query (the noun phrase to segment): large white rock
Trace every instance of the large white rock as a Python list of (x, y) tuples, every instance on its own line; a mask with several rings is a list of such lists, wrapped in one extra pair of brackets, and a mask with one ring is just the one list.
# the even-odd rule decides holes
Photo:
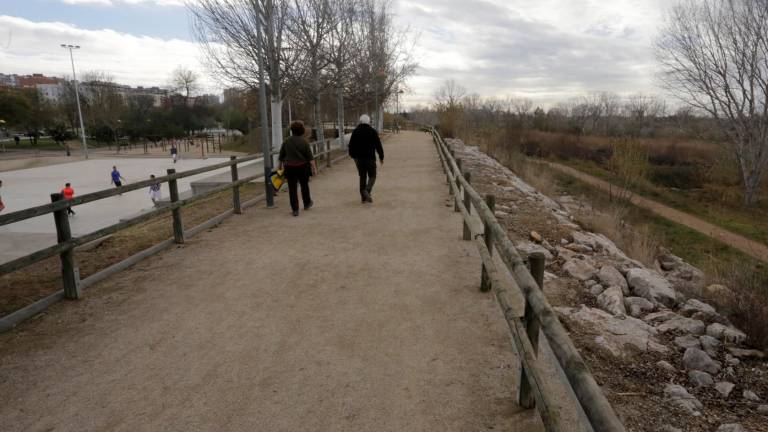
[(686, 390), (684, 387), (674, 384), (667, 384), (664, 390), (665, 396), (675, 405), (685, 410), (690, 414), (694, 414), (703, 408), (703, 404)]
[(679, 314), (704, 321), (708, 323), (715, 322), (722, 323), (726, 321), (712, 306), (704, 302), (694, 299), (688, 299), (681, 307)]
[(686, 334), (701, 335), (705, 333), (706, 325), (701, 321), (683, 317), (678, 317), (666, 321), (658, 326), (657, 327), (658, 330), (663, 333), (673, 332), (688, 333)]
[(739, 359), (756, 359), (761, 360), (765, 358), (766, 356), (764, 352), (759, 350), (749, 349), (745, 349), (734, 347), (728, 347), (728, 351), (730, 354), (732, 356)]
[(645, 316), (643, 320), (649, 323), (656, 325), (679, 317), (679, 315), (672, 311), (668, 310), (664, 310), (652, 313)]
[(738, 345), (746, 341), (746, 334), (737, 329), (733, 328), (717, 323), (712, 323), (706, 329), (706, 334), (719, 340), (726, 343)]
[(668, 348), (657, 340), (658, 333), (656, 329), (643, 321), (632, 317), (616, 317), (602, 310), (583, 305), (578, 308), (569, 308), (565, 307), (555, 308), (565, 320), (570, 320), (593, 330), (600, 335), (595, 342), (615, 356), (620, 357), (630, 354), (637, 349), (642, 352), (651, 351), (664, 353), (668, 352)]
[(586, 245), (598, 252), (603, 252), (608, 255), (623, 259), (629, 259), (615, 244), (615, 243), (603, 235), (590, 232), (584, 232), (574, 231), (572, 234), (572, 238), (574, 243)]
[(624, 303), (624, 296), (620, 287), (616, 286), (611, 286), (601, 293), (597, 298), (597, 303), (599, 307), (615, 316), (619, 316), (626, 315), (626, 309)]
[(713, 374), (717, 374), (721, 368), (721, 364), (710, 357), (703, 350), (696, 348), (687, 348), (683, 357), (683, 366), (688, 370), (697, 370), (707, 372)]
[(710, 315), (708, 314), (716, 315), (717, 311), (710, 305), (701, 301), (694, 299), (690, 299), (680, 308), (680, 314), (686, 316), (690, 316), (695, 313), (699, 312)]
[(724, 398), (728, 398), (731, 393), (735, 387), (735, 384), (726, 381), (716, 382), (715, 387), (716, 391)]
[(668, 281), (657, 273), (646, 269), (630, 269), (627, 273), (627, 281), (633, 293), (638, 296), (648, 299), (649, 301), (669, 307), (673, 307), (677, 301), (677, 296), (675, 291), (671, 286)]
[(625, 306), (631, 316), (638, 318), (642, 316), (645, 312), (651, 312), (655, 309), (655, 305), (646, 299), (641, 297), (626, 297), (625, 300)]
[(703, 335), (699, 337), (701, 345), (707, 354), (713, 357), (716, 357), (720, 348), (722, 344), (717, 339), (707, 335)]
[(564, 264), (562, 269), (572, 277), (584, 281), (591, 279), (595, 275), (597, 271), (591, 261), (587, 259), (582, 259), (579, 257), (574, 257)]
[(685, 335), (683, 336), (679, 336), (674, 338), (674, 344), (683, 350), (690, 348), (701, 348), (700, 340), (696, 337), (691, 335)]
[(688, 372), (689, 381), (697, 387), (710, 387), (714, 385), (714, 381), (711, 375), (705, 372), (694, 370)]
[(746, 432), (742, 425), (737, 423), (731, 423), (727, 424), (724, 424), (719, 427), (716, 431), (717, 432)]
[(597, 274), (597, 278), (603, 286), (617, 286), (621, 288), (623, 294), (626, 296), (630, 295), (628, 284), (625, 278), (615, 267), (608, 265), (601, 267)]
[(516, 249), (526, 255), (530, 255), (535, 252), (539, 252), (544, 254), (546, 260), (551, 261), (553, 258), (553, 256), (549, 250), (543, 246), (534, 243), (529, 241), (520, 241), (515, 244)]

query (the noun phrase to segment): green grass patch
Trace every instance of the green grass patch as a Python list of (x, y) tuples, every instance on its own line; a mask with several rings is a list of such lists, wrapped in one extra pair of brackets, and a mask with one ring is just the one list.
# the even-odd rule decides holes
[[(768, 265), (741, 252), (717, 240), (684, 226), (657, 215), (648, 210), (631, 205), (631, 210), (627, 216), (627, 222), (633, 225), (648, 225), (654, 233), (659, 236), (661, 243), (673, 253), (695, 266), (704, 270), (712, 268), (713, 264), (724, 265), (731, 263), (737, 263), (745, 268), (755, 269), (760, 273), (768, 277)], [(605, 192), (562, 173), (552, 170), (559, 189), (570, 195), (587, 197), (595, 208), (610, 205), (610, 200)]]
[[(768, 245), (768, 203), (763, 201), (750, 208), (730, 203), (725, 203), (711, 198), (705, 189), (689, 190), (677, 190), (660, 188), (649, 183), (633, 188), (633, 192), (648, 199), (652, 199), (670, 207), (693, 215), (722, 228)], [(592, 161), (570, 159), (556, 161), (598, 178), (616, 184), (616, 177), (603, 167)]]

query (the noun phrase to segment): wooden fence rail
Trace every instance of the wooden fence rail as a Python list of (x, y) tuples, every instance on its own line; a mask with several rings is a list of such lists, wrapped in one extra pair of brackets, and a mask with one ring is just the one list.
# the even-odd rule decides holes
[[(263, 160), (258, 154), (239, 158), (232, 156), (228, 161), (177, 173), (172, 169), (168, 169), (167, 175), (122, 186), (85, 194), (70, 200), (64, 200), (60, 193), (51, 194), (51, 203), (25, 209), (0, 215), (0, 226), (6, 225), (48, 214), (53, 213), (57, 234), (57, 244), (39, 250), (27, 255), (0, 264), (0, 276), (16, 271), (48, 258), (59, 255), (61, 260), (63, 290), (37, 302), (21, 310), (0, 318), (0, 333), (14, 327), (21, 320), (29, 317), (62, 298), (77, 299), (82, 295), (81, 288), (88, 279), (81, 281), (74, 257), (76, 247), (80, 246), (167, 213), (172, 212), (173, 235), (173, 243), (182, 244), (187, 236), (191, 235), (203, 227), (217, 223), (232, 214), (240, 214), (245, 206), (254, 204), (258, 199), (245, 203), (240, 202), (239, 188), (246, 183), (259, 180), (265, 181), (263, 173), (239, 178), (238, 165), (248, 162)], [(170, 192), (170, 203), (81, 236), (72, 237), (65, 209), (78, 205), (96, 201), (116, 195), (162, 183), (168, 183)], [(197, 201), (230, 189), (233, 193), (232, 209), (188, 231), (184, 231), (181, 209)], [(231, 181), (196, 195), (183, 199), (179, 196), (177, 180), (227, 167), (231, 170)], [(328, 167), (335, 161), (330, 159), (335, 148), (329, 143), (311, 143), (316, 158), (326, 158)], [(165, 241), (127, 259), (131, 264), (144, 257), (161, 250), (169, 244)], [(100, 272), (98, 279), (128, 266), (118, 263)]]
[[(571, 387), (593, 430), (597, 432), (624, 432), (625, 428), (616, 415), (543, 293), (544, 254), (532, 254), (525, 261), (513, 245), (505, 230), (496, 219), (493, 210), (496, 199), (491, 195), (482, 198), (471, 185), (471, 177), (462, 171), (461, 162), (455, 158), (454, 150), (445, 142), (436, 130), (432, 129), (431, 133), (438, 152), (455, 205), (455, 210), (463, 215), (464, 240), (474, 239), (480, 253), (482, 268), (480, 285), (482, 291), (493, 290), (509, 327), (512, 341), (521, 359), (521, 380), (518, 393), (518, 404), (524, 408), (536, 407), (548, 432), (564, 432), (573, 430), (572, 425), (563, 424), (552, 395), (544, 391), (542, 384), (548, 376), (541, 368), (542, 361), (538, 358), (539, 333), (543, 333), (567, 379), (566, 385)], [(525, 305), (522, 315), (513, 309), (506, 286), (523, 294)], [(492, 254), (495, 249), (512, 277), (510, 281), (504, 280), (496, 266)], [(483, 232), (472, 232), (472, 221), (482, 221)], [(477, 217), (471, 216), (473, 208)]]

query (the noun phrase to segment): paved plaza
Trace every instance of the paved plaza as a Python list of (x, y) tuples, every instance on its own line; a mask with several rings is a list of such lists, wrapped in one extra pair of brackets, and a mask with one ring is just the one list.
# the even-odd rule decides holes
[[(170, 158), (110, 158), (85, 160), (69, 163), (4, 172), (0, 173), (3, 186), (0, 192), (6, 206), (5, 213), (51, 202), (50, 194), (61, 190), (66, 182), (71, 182), (77, 196), (113, 187), (110, 182), (110, 172), (114, 164), (129, 183), (148, 179), (151, 173), (157, 176), (165, 175), (168, 168), (174, 168), (179, 172), (222, 162), (228, 158), (183, 159), (174, 165)], [(105, 199), (75, 207), (76, 216), (69, 219), (73, 235), (82, 235), (115, 223), (123, 218), (153, 207), (146, 188)], [(54, 244), (56, 240), (53, 216), (49, 214), (43, 216), (0, 227), (0, 262), (5, 262)], [(190, 189), (190, 183), (221, 173), (228, 172), (229, 167), (178, 180), (181, 194)], [(162, 196), (167, 199), (169, 193), (167, 184), (162, 184)]]

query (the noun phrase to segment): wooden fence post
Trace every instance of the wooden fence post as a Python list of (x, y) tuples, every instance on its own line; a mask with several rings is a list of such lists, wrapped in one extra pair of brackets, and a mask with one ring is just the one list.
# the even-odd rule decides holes
[[(484, 227), (484, 237), (485, 243), (490, 255), (493, 256), (493, 244), (494, 242), (492, 228), (484, 221), (483, 223)], [(492, 286), (490, 278), (484, 265), (483, 264), (481, 274), (481, 292), (487, 292), (491, 290)], [(490, 209), (492, 214), (495, 210), (495, 196), (491, 194), (487, 194), (485, 197), (486, 204)]]
[[(540, 323), (536, 317), (529, 302), (526, 299), (523, 322), (527, 335), (536, 354), (538, 354)], [(540, 289), (543, 289), (543, 284), (545, 268), (545, 255), (540, 252), (535, 252), (529, 255), (528, 259), (530, 267), (530, 272)], [(519, 406), (523, 408), (533, 408), (535, 405), (535, 400), (530, 383), (523, 370), (519, 390)]]
[[(181, 214), (181, 209), (177, 207), (172, 210), (173, 227), (174, 239), (177, 244), (184, 244), (184, 235)], [(179, 199), (178, 187), (176, 178), (168, 181), (170, 193), (170, 200), (171, 204), (176, 203)], [(176, 173), (176, 169), (167, 169), (167, 174), (172, 175)]]
[[(60, 254), (62, 279), (65, 298), (70, 299), (77, 299), (81, 298), (81, 289), (80, 291), (78, 272), (74, 263), (74, 249), (70, 249)], [(71, 231), (66, 208), (54, 212), (54, 218), (58, 243), (63, 243), (71, 240)], [(56, 202), (64, 199), (63, 194), (54, 192), (51, 196), (51, 201)]]
[[(471, 204), (469, 192), (466, 187), (464, 188), (463, 197), (463, 204), (466, 209), (468, 214), (471, 214)], [(472, 240), (472, 235), (470, 227), (468, 221), (465, 220), (463, 224), (463, 240)], [(471, 182), (471, 176), (470, 172), (464, 172), (464, 178), (468, 184)]]
[(455, 191), (457, 195), (454, 200), (454, 212), (459, 212), (460, 211), (459, 207), (459, 203), (458, 199), (460, 198), (459, 193), (461, 184), (459, 178), (462, 174), (462, 164), (461, 159), (455, 159), (458, 170), (455, 174), (453, 181), (456, 187)]
[(329, 169), (332, 165), (331, 156), (331, 140), (326, 138), (325, 142), (326, 152), (327, 150), (326, 157), (326, 165)]
[[(232, 193), (233, 195), (233, 212), (236, 214), (242, 214), (241, 204), (240, 197), (240, 189), (239, 185), (234, 185)], [(236, 156), (231, 156), (230, 159), (233, 163), (231, 166), (231, 174), (232, 182), (234, 183), (238, 181), (238, 169), (236, 160)]]

